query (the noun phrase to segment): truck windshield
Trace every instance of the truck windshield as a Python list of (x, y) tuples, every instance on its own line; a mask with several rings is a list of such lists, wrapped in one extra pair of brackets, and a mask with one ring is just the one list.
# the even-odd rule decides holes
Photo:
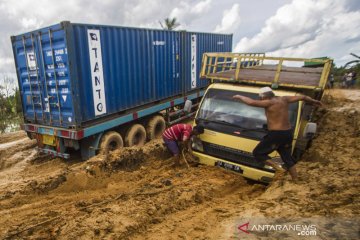
[[(259, 99), (257, 94), (251, 93), (218, 89), (209, 89), (205, 96), (199, 111), (197, 118), (204, 121), (215, 123), (208, 125), (214, 130), (222, 132), (234, 132), (236, 128), (245, 132), (243, 135), (247, 135), (250, 137), (258, 138), (264, 136), (267, 122), (264, 109), (262, 108), (250, 106), (235, 100), (232, 97), (237, 94), (249, 97), (255, 99)], [(289, 116), (292, 127), (294, 128), (296, 123), (297, 109), (298, 103), (292, 103), (289, 108)], [(227, 127), (222, 127), (216, 126), (216, 122), (219, 125), (227, 125)], [(246, 129), (252, 131), (243, 131)]]

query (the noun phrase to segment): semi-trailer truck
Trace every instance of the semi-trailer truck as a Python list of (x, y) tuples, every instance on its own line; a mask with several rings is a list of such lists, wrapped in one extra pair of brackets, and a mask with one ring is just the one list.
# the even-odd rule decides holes
[(182, 107), (186, 101), (192, 101), (194, 111), (208, 83), (199, 81), (202, 54), (206, 52), (229, 52), (232, 47), (232, 35), (151, 29), (72, 23), (65, 21), (54, 25), (11, 37), (19, 88), (21, 96), (24, 121), (23, 128), (31, 139), (36, 139), (39, 151), (58, 157), (69, 158), (72, 149), (81, 151), (82, 158), (87, 159), (102, 151), (106, 152), (124, 146), (141, 145), (147, 140), (159, 137), (167, 124), (172, 124), (186, 117), (193, 116), (195, 112), (184, 112)]

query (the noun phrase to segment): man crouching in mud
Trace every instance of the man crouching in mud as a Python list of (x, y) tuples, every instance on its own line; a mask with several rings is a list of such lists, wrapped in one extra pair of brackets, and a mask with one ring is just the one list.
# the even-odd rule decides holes
[(175, 159), (175, 166), (179, 166), (180, 164), (180, 153), (179, 144), (182, 143), (185, 148), (189, 151), (191, 152), (191, 136), (198, 135), (204, 133), (204, 128), (201, 126), (195, 126), (194, 128), (189, 124), (176, 124), (166, 129), (163, 134), (163, 138), (164, 142), (167, 147), (171, 152), (173, 155)]
[(232, 96), (233, 98), (251, 106), (264, 108), (267, 120), (268, 130), (269, 130), (267, 134), (253, 150), (253, 154), (256, 159), (261, 161), (265, 161), (266, 164), (272, 166), (278, 173), (285, 171), (270, 159), (268, 155), (275, 150), (279, 153), (286, 168), (294, 181), (298, 180), (297, 172), (295, 166), (295, 161), (291, 155), (293, 135), (289, 118), (288, 113), (289, 104), (300, 101), (304, 101), (315, 106), (322, 106), (321, 102), (306, 96), (289, 96), (277, 97), (275, 95), (270, 87), (262, 87), (259, 94), (261, 100), (255, 100), (251, 98), (239, 95)]

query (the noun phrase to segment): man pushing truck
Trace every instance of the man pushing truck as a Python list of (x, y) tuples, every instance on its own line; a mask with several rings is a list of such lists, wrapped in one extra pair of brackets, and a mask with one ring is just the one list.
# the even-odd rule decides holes
[[(200, 163), (219, 167), (236, 172), (247, 178), (262, 182), (269, 183), (287, 168), (293, 180), (297, 181), (297, 175), (295, 163), (308, 148), (316, 132), (317, 124), (313, 122), (316, 107), (321, 106), (321, 101), (332, 65), (332, 60), (328, 58), (312, 59), (277, 57), (268, 57), (260, 53), (249, 54), (239, 53), (204, 53), (200, 77), (208, 80), (212, 83), (207, 89), (200, 103), (195, 118), (195, 126), (203, 126), (205, 132), (198, 136), (194, 136), (192, 146), (194, 156), (198, 157)], [(316, 63), (316, 67), (308, 67), (308, 62)]]
[(251, 106), (264, 108), (267, 121), (268, 132), (254, 149), (253, 152), (254, 157), (259, 161), (263, 161), (275, 169), (280, 173), (284, 171), (281, 167), (271, 160), (271, 158), (267, 155), (275, 150), (279, 153), (286, 169), (288, 170), (293, 180), (296, 181), (298, 177), (295, 165), (295, 161), (292, 155), (292, 147), (293, 135), (289, 118), (289, 104), (301, 101), (304, 101), (315, 106), (322, 106), (321, 102), (306, 96), (283, 96), (277, 97), (270, 87), (264, 87), (260, 89), (259, 96), (261, 100), (255, 100), (246, 96), (234, 95), (233, 98)]

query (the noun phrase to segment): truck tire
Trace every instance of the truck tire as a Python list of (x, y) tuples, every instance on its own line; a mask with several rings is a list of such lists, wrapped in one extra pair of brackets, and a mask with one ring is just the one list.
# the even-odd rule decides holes
[(156, 115), (157, 116), (153, 116), (148, 122), (146, 127), (146, 131), (148, 139), (149, 140), (160, 138), (166, 127), (166, 124), (164, 119), (162, 116)]
[(144, 127), (140, 124), (135, 124), (131, 126), (126, 133), (125, 138), (125, 144), (127, 147), (136, 146), (143, 146), (146, 141), (146, 132)]
[(118, 132), (112, 131), (107, 131), (101, 138), (99, 147), (100, 149), (100, 153), (105, 154), (109, 153), (111, 151), (122, 148), (124, 144), (123, 145), (123, 140), (121, 136)]

